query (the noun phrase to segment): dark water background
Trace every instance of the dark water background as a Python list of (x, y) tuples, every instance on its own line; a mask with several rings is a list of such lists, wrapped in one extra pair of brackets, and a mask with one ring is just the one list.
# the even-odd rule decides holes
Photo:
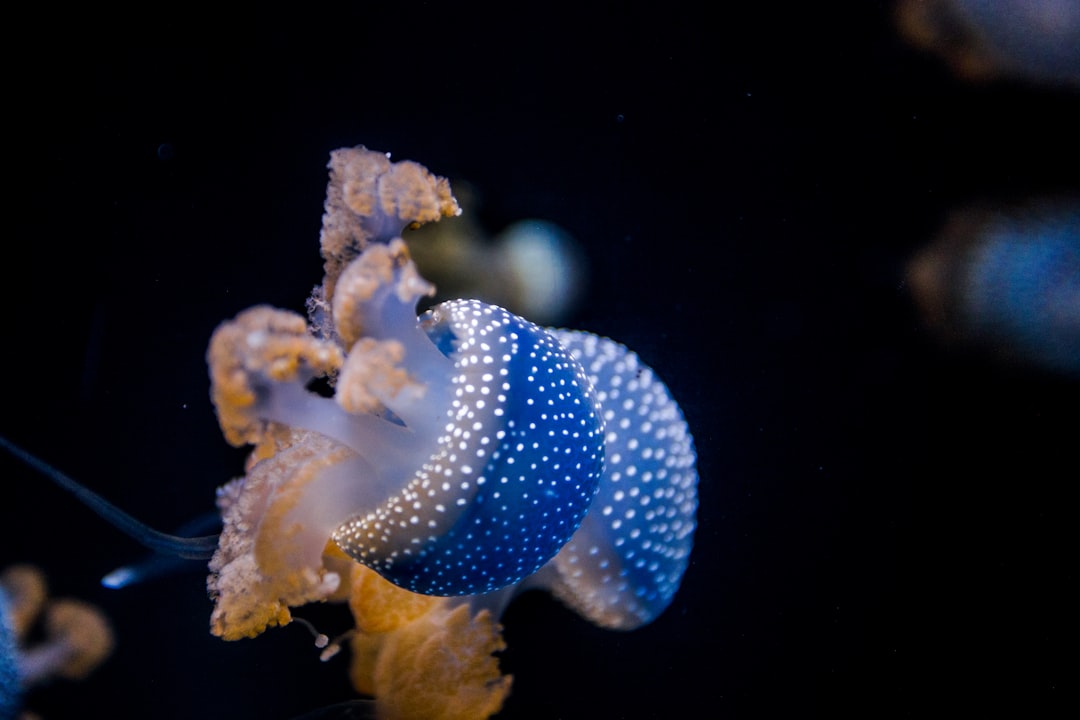
[[(215, 487), (240, 472), (243, 454), (222, 441), (209, 401), (204, 351), (215, 324), (258, 302), (297, 310), (321, 275), (317, 245), (329, 150), (362, 143), (478, 188), (480, 224), (493, 230), (527, 216), (557, 221), (583, 243), (593, 268), (586, 301), (568, 324), (624, 341), (659, 372), (681, 403), (696, 439), (701, 477), (699, 526), (692, 564), (673, 607), (650, 627), (626, 635), (593, 628), (545, 596), (522, 596), (506, 614), (504, 669), (516, 677), (505, 718), (890, 717), (1011, 709), (1046, 718), (1076, 702), (1076, 679), (1063, 662), (1077, 642), (1075, 485), (1080, 389), (1075, 381), (942, 346), (917, 316), (903, 266), (960, 204), (1078, 188), (1080, 97), (1011, 83), (965, 84), (897, 38), (886, 3), (850, 2), (834, 6), (683, 11), (672, 5), (557, 11), (543, 4), (472, 17), (430, 6), (269, 15), (234, 24), (214, 17), (165, 17), (130, 30), (31, 30), (36, 52), (10, 59), (7, 89), (8, 221), (3, 266), (5, 396), (0, 431), (163, 530), (210, 508)], [(117, 654), (85, 684), (56, 684), (28, 698), (42, 717), (284, 718), (352, 697), (344, 656), (321, 666), (305, 632), (292, 626), (247, 642), (223, 643), (207, 633), (210, 606), (199, 570), (119, 593), (98, 587), (99, 576), (140, 554), (127, 540), (46, 482), (1, 457), (0, 567), (27, 560), (46, 569), (55, 592), (99, 603), (116, 625)], [(330, 634), (348, 627), (347, 613), (323, 607), (304, 614)]]

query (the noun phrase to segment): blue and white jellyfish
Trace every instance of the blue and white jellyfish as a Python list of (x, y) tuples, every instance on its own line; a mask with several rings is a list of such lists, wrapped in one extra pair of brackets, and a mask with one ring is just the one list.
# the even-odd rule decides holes
[(485, 718), (498, 711), (511, 686), (493, 655), (504, 647), (497, 618), (511, 597), (531, 587), (549, 590), (592, 623), (626, 631), (653, 621), (671, 602), (687, 568), (696, 526), (697, 496), (696, 453), (686, 421), (664, 383), (627, 347), (587, 332), (545, 328), (483, 300), (448, 300), (417, 316), (417, 303), (435, 289), (420, 275), (400, 234), (404, 227), (458, 214), (447, 183), (413, 162), (392, 163), (382, 154), (355, 147), (333, 153), (322, 237), (325, 277), (308, 302), (309, 317), (265, 306), (254, 307), (217, 327), (207, 353), (213, 401), (224, 436), (234, 445), (253, 445), (245, 474), (220, 488), (217, 502), (224, 526), (218, 538), (172, 538), (152, 531), (40, 461), (3, 444), (148, 545), (193, 556), (205, 555), (214, 540), (208, 586), (212, 598), (211, 633), (231, 641), (292, 621), (291, 609), (315, 601), (348, 601), (354, 616), (352, 680), (358, 691), (375, 695), (379, 717)]

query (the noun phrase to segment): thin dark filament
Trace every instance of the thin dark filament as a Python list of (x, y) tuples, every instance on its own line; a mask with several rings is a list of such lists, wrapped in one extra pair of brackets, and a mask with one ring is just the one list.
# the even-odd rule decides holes
[(187, 559), (205, 560), (212, 556), (218, 544), (218, 535), (194, 537), (180, 537), (161, 532), (148, 526), (79, 483), (48, 463), (11, 442), (0, 434), (0, 446), (32, 468), (75, 496), (109, 523), (146, 547), (158, 553), (178, 556)]

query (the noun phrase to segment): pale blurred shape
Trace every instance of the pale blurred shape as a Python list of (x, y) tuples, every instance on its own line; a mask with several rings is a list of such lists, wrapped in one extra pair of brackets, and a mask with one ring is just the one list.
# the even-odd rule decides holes
[(1080, 89), (1080, 3), (1075, 0), (900, 0), (897, 6), (897, 22), (901, 32), (908, 40), (943, 57), (957, 75), (970, 80), (983, 80), (1001, 77), (1012, 77), (1042, 84), (1065, 85)]
[[(55, 678), (84, 679), (111, 654), (114, 643), (112, 630), (103, 613), (93, 605), (74, 599), (49, 599), (44, 574), (34, 566), (24, 564), (8, 567), (0, 576), (0, 719), (13, 718), (20, 711), (23, 690)], [(35, 640), (31, 631), (43, 615), (43, 639)]]
[(18, 647), (14, 623), (12, 619), (12, 604), (2, 586), (0, 586), (0, 719), (14, 718), (21, 704), (22, 689), (18, 669)]
[(506, 273), (504, 277), (505, 287), (516, 289), (516, 296), (507, 301), (519, 307), (518, 312), (541, 324), (557, 324), (564, 320), (578, 304), (583, 293), (587, 273), (584, 255), (572, 237), (556, 224), (541, 220), (530, 219), (517, 222), (503, 230), (496, 238), (496, 248)]
[(455, 192), (464, 211), (461, 216), (435, 225), (428, 225), (406, 234), (411, 254), (421, 274), (438, 288), (438, 299), (475, 298), (502, 307), (542, 325), (562, 325), (569, 321), (583, 299), (588, 279), (588, 262), (580, 243), (565, 229), (553, 222), (535, 218), (516, 221), (491, 237), (475, 222), (476, 191), (466, 183), (455, 182)]
[(937, 241), (917, 255), (909, 266), (909, 280), (926, 320), (946, 341), (989, 349), (1003, 358), (1073, 375), (1080, 375), (1080, 200), (1035, 202), (1009, 211), (974, 207), (954, 214)]

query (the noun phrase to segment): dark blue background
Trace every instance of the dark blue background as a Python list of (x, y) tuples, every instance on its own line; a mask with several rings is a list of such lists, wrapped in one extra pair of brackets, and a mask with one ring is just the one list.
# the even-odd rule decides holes
[[(504, 669), (516, 676), (506, 718), (887, 717), (1018, 709), (1039, 717), (1076, 702), (1076, 680), (1063, 663), (1077, 644), (1075, 573), (1076, 382), (941, 346), (919, 319), (904, 277), (904, 262), (931, 239), (951, 209), (970, 201), (1077, 189), (1079, 97), (1008, 83), (966, 85), (897, 38), (886, 3), (848, 2), (830, 8), (726, 5), (691, 12), (675, 4), (559, 10), (545, 3), (478, 15), (429, 6), (267, 13), (240, 21), (211, 16), (40, 18), (40, 25), (15, 28), (34, 50), (9, 57), (6, 96), (5, 395), (0, 430), (157, 527), (169, 530), (212, 506), (215, 487), (241, 472), (243, 453), (224, 444), (209, 403), (204, 351), (215, 324), (258, 302), (299, 310), (321, 273), (317, 245), (329, 150), (361, 143), (472, 183), (480, 192), (479, 222), (493, 231), (526, 216), (557, 221), (584, 244), (593, 268), (587, 298), (569, 325), (624, 341), (660, 373), (681, 403), (698, 447), (701, 504), (694, 558), (675, 604), (655, 624), (627, 635), (595, 629), (543, 595), (521, 597), (506, 613)], [(29, 697), (31, 707), (50, 720), (102, 712), (115, 717), (283, 718), (352, 697), (343, 656), (324, 666), (300, 627), (281, 628), (249, 642), (223, 643), (207, 633), (210, 608), (200, 570), (118, 593), (97, 587), (100, 575), (140, 554), (130, 541), (10, 458), (1, 458), (0, 566), (29, 560), (48, 571), (55, 592), (99, 603), (116, 624), (117, 654), (85, 684), (58, 684)], [(303, 614), (331, 634), (347, 627), (348, 615), (321, 607)]]

